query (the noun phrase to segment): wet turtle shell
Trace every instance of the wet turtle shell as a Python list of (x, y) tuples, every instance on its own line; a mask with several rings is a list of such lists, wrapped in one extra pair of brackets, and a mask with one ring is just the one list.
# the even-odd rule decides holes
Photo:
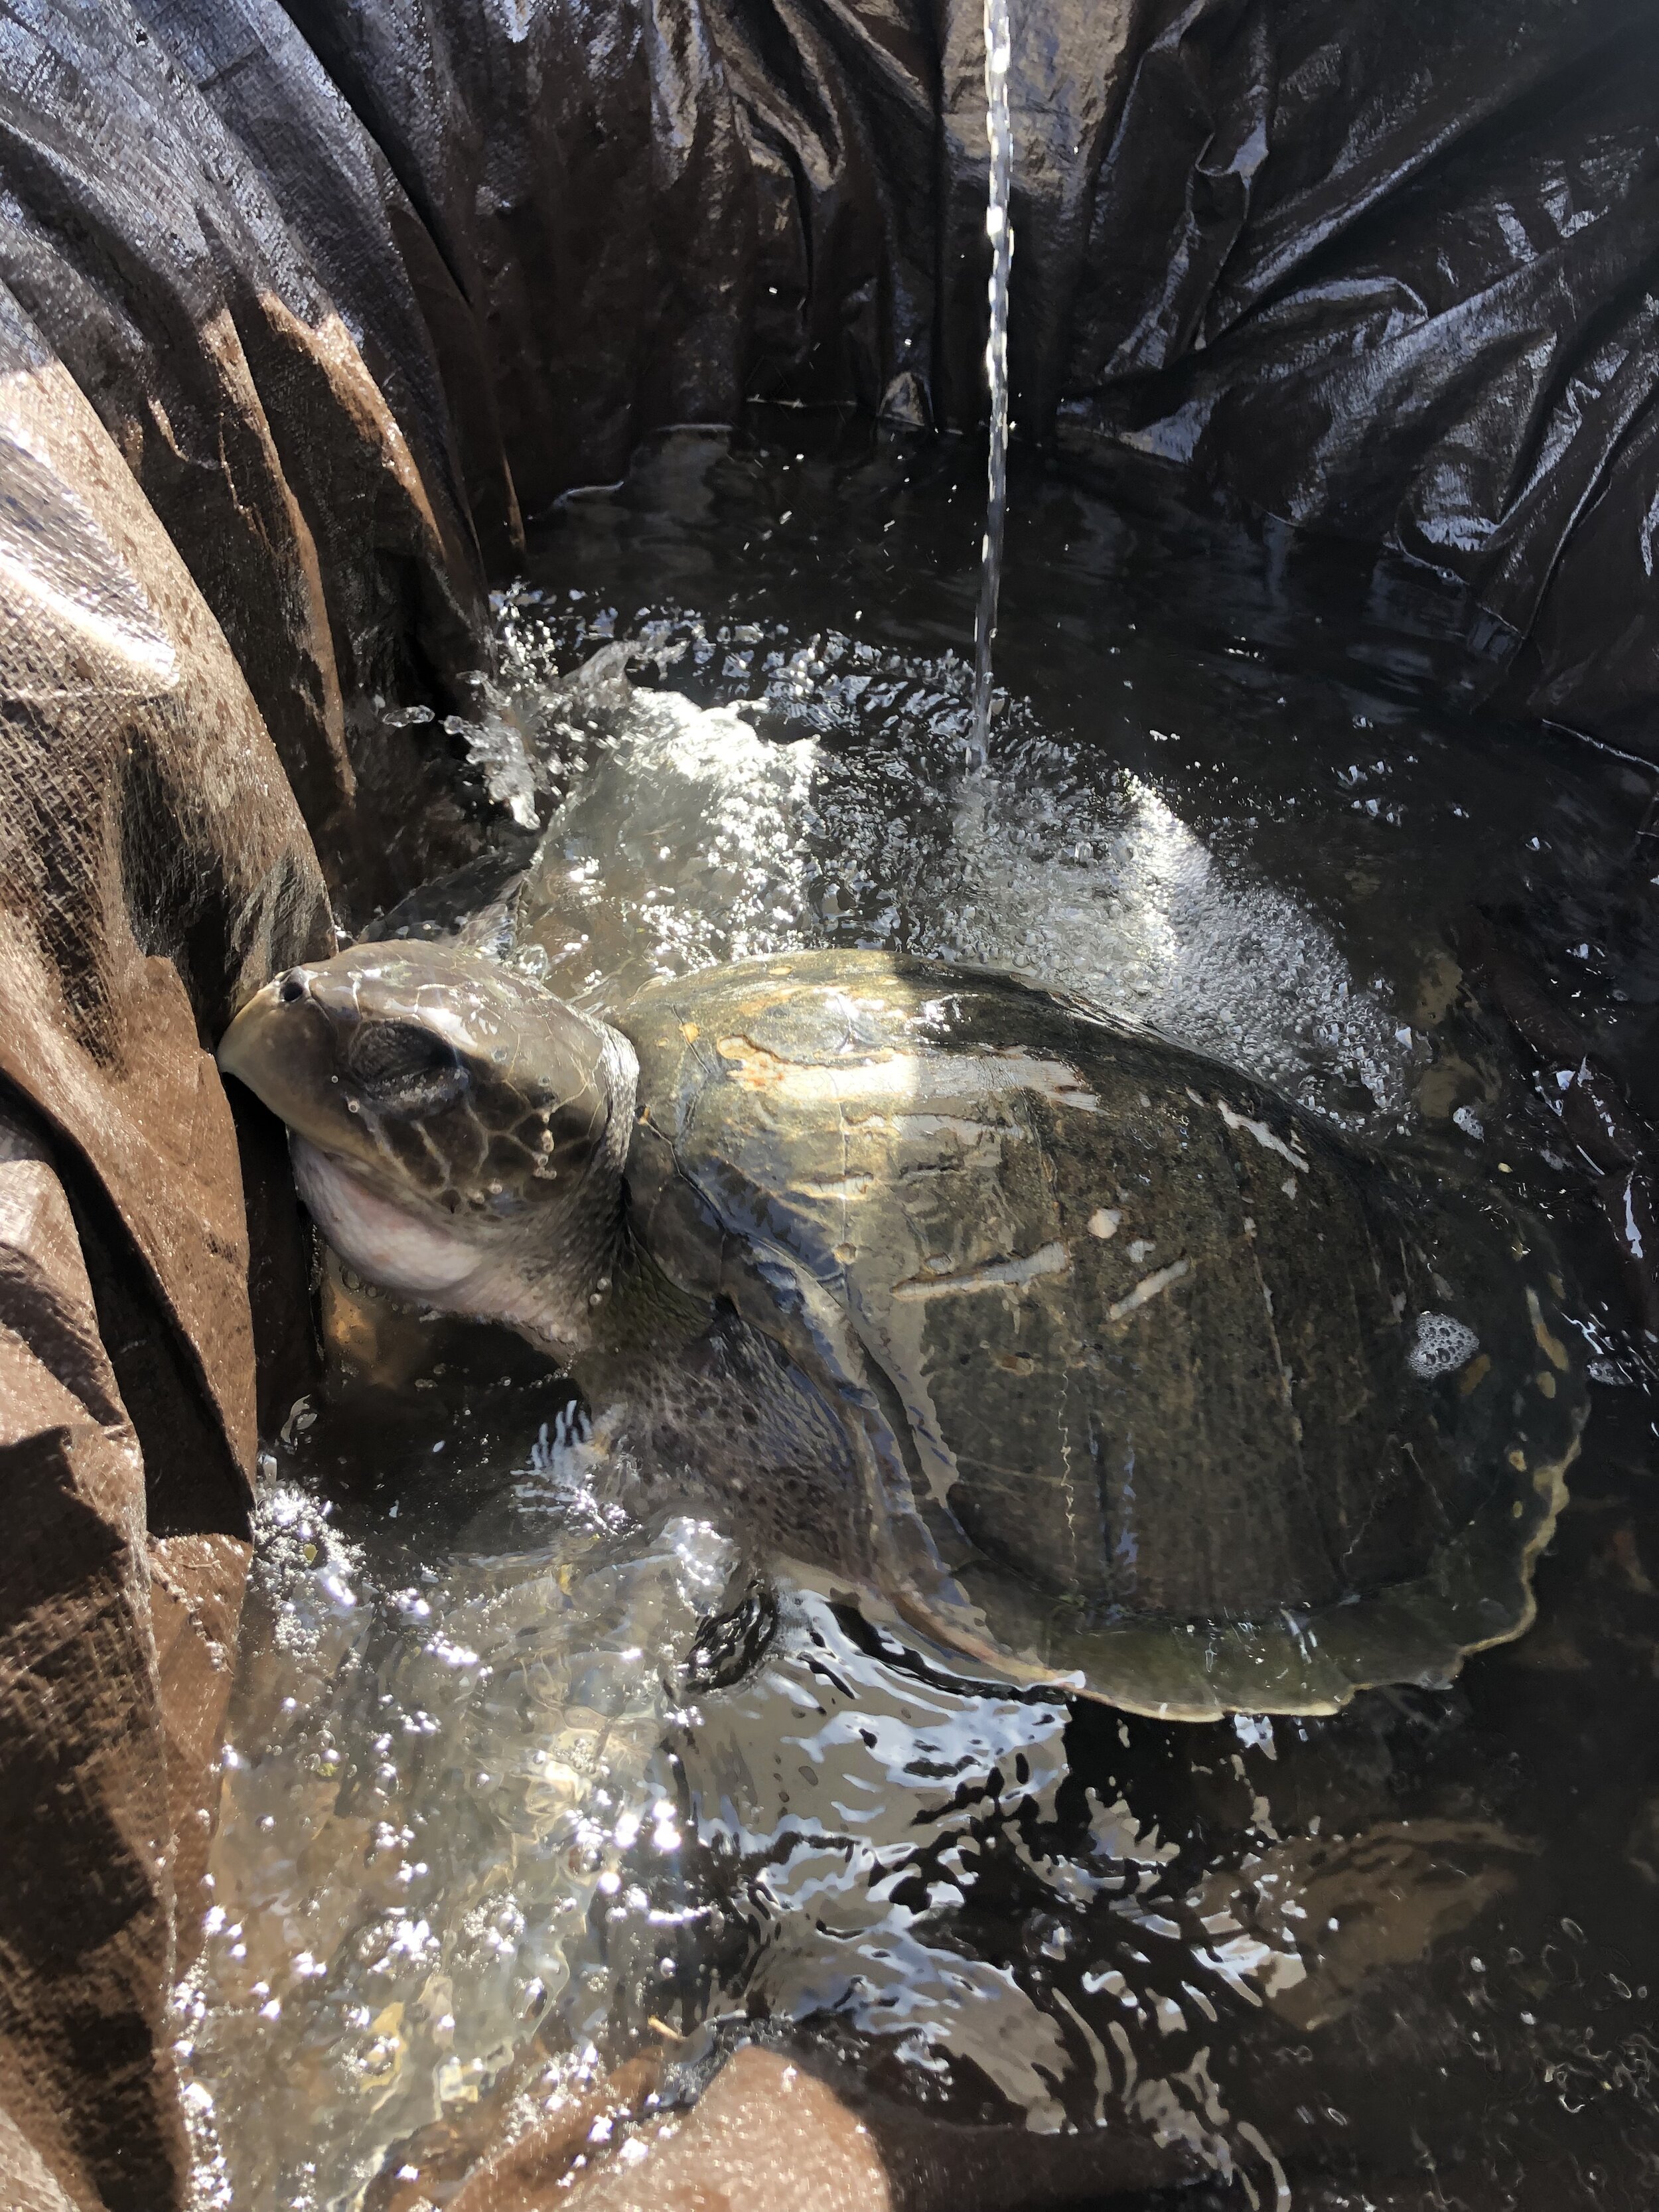
[(1491, 1196), (1459, 1192), (1431, 1170), (1384, 1164), (1231, 1068), (1000, 976), (943, 969), (879, 953), (824, 951), (740, 965), (651, 987), (617, 1018), (640, 1057), (639, 1119), (627, 1165), (636, 1233), (683, 1288), (721, 1294), (829, 1381), (856, 1414), (882, 1577), (913, 1623), (1022, 1677), (1066, 1680), (1128, 1709), (1165, 1717), (1333, 1711), (1365, 1684), (1447, 1681), (1468, 1651), (1518, 1635), (1532, 1620), (1531, 1565), (1553, 1528), (1583, 1413), (1583, 1389), (1559, 1316), (1562, 1286), (1540, 1234)]

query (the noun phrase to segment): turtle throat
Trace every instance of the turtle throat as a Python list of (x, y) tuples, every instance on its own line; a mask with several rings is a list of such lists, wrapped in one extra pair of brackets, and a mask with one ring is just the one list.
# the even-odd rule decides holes
[(325, 1240), (346, 1263), (388, 1291), (438, 1304), (465, 1297), (467, 1282), (479, 1272), (483, 1255), (455, 1223), (434, 1217), (385, 1196), (349, 1164), (291, 1131), (290, 1149), (297, 1192)]
[(628, 1256), (623, 1221), (625, 1194), (619, 1170), (599, 1162), (557, 1209), (544, 1206), (519, 1222), (477, 1223), (405, 1196), (386, 1194), (356, 1167), (291, 1132), (290, 1145), (298, 1192), (328, 1243), (349, 1266), (388, 1291), (453, 1314), (509, 1326), (567, 1367), (605, 1334), (611, 1302)]
[(631, 1254), (623, 1223), (624, 1194), (619, 1176), (612, 1193), (588, 1190), (580, 1206), (572, 1208), (556, 1224), (541, 1221), (534, 1243), (521, 1250), (491, 1252), (482, 1277), (470, 1290), (469, 1310), (511, 1327), (553, 1357), (567, 1371), (592, 1350), (607, 1346), (613, 1334), (618, 1302), (626, 1302)]

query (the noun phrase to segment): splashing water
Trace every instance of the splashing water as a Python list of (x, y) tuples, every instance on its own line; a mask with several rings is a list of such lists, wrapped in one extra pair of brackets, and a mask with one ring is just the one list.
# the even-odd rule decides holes
[(734, 1551), (713, 1526), (678, 1514), (647, 1532), (601, 1493), (606, 1463), (568, 1417), (489, 1446), (466, 1421), (450, 1424), (431, 1395), (444, 1483), (422, 1482), (419, 1462), (437, 1465), (424, 1436), (408, 1444), (392, 1518), (343, 1495), (355, 1537), (335, 1527), (327, 1456), (331, 1412), (269, 1462), (258, 1517), (258, 1554), (225, 1766), (223, 1805), (204, 1955), (174, 1998), (197, 2165), (195, 2212), (277, 2205), (306, 2212), (356, 2205), (392, 2141), (478, 2096), (539, 2025), (559, 2075), (580, 2075), (605, 2026), (623, 1922), (646, 1911), (632, 1862), (656, 1866), (652, 1903), (667, 1911), (674, 1851), (673, 1775), (659, 1748), (674, 1707), (664, 1684), (723, 1589)]
[(1007, 326), (1013, 238), (1010, 213), (1012, 144), (1007, 83), (1012, 41), (1008, 0), (984, 0), (988, 136), (990, 148), (989, 196), (985, 226), (994, 250), (988, 290), (990, 315), (986, 357), (990, 399), (987, 525), (981, 548), (981, 573), (977, 611), (970, 766), (982, 767), (988, 757), (992, 694), (992, 653), (996, 628), (1006, 500), (1006, 471), (1009, 418)]
[(680, 692), (629, 682), (621, 670), (654, 659), (672, 676), (710, 651), (705, 626), (692, 616), (659, 618), (636, 642), (607, 645), (563, 682), (550, 684), (538, 608), (526, 601), (505, 614), (506, 659), (525, 684), (517, 705), (566, 788), (517, 904), (518, 962), (562, 997), (595, 1012), (616, 1011), (643, 984), (717, 963), (836, 944), (999, 967), (1086, 1000), (1246, 1068), (1308, 1105), (1346, 1121), (1406, 1112), (1413, 1070), (1399, 1007), (1352, 970), (1327, 926), (1307, 906), (1203, 841), (1147, 783), (1089, 747), (1056, 744), (1018, 702), (1000, 719), (995, 754), (965, 787), (956, 772), (967, 726), (967, 672), (960, 662), (881, 654), (833, 630), (795, 648), (774, 631), (774, 651), (727, 656), (729, 683), (751, 694), (702, 708)]

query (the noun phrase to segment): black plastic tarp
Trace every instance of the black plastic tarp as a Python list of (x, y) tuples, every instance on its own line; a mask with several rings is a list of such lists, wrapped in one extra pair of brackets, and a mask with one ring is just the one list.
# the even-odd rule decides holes
[[(1659, 26), (1641, 0), (1016, 0), (1013, 46), (1016, 260), (1011, 344), (1018, 428), (1130, 441), (1291, 523), (1404, 551), (1468, 592), (1471, 647), (1508, 701), (1650, 750), (1649, 709), (1659, 678), (1649, 624), (1656, 250), (1659, 248)], [(668, 0), (638, 7), (483, 0), (290, 0), (289, 13), (398, 179), (475, 316), (512, 475), (530, 514), (573, 483), (614, 478), (640, 434), (667, 421), (732, 419), (747, 396), (856, 403), (912, 422), (963, 428), (981, 419), (985, 277), (982, 42), (979, 8), (913, 0)]]
[[(9, 0), (0, 9), (0, 177), (10, 196), (3, 273), (127, 447), (231, 635), (263, 649), (246, 569), (215, 591), (208, 472), (168, 512), (169, 471), (143, 415), (179, 386), (205, 418), (224, 376), (184, 365), (216, 315), (231, 313), (318, 553), (344, 690), (422, 659), (398, 629), (479, 605), (469, 566), (511, 570), (520, 524), (573, 484), (615, 479), (641, 436), (674, 421), (731, 422), (750, 398), (856, 404), (919, 426), (971, 429), (983, 416), (985, 140), (980, 9), (912, 0)], [(1130, 443), (1261, 512), (1422, 562), (1463, 598), (1475, 684), (1505, 701), (1651, 752), (1659, 669), (1647, 616), (1659, 471), (1652, 392), (1659, 239), (1659, 26), (1643, 0), (1014, 0), (1014, 384), (1019, 435)], [(314, 327), (337, 312), (404, 437), (442, 544), (400, 526), (365, 564), (360, 506), (344, 532), (305, 473), (319, 410), (262, 371), (246, 303), (276, 295)], [(255, 667), (255, 688), (281, 736), (296, 712)], [(317, 687), (303, 647), (278, 654), (289, 690)], [(399, 607), (398, 568), (449, 578)], [(442, 638), (428, 657), (438, 676), (466, 656)]]

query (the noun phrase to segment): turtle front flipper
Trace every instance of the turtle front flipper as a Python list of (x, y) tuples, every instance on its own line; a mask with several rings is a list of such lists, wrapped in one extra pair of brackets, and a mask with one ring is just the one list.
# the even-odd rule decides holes
[[(952, 1517), (930, 1494), (897, 1387), (859, 1338), (845, 1305), (792, 1258), (775, 1247), (751, 1246), (727, 1255), (720, 1287), (751, 1327), (783, 1342), (792, 1360), (839, 1402), (866, 1492), (872, 1594), (898, 1626), (978, 1668), (1024, 1685), (1055, 1686), (1156, 1718), (1212, 1722), (1231, 1711), (1333, 1712), (1352, 1698), (1357, 1681), (1335, 1652), (1325, 1658), (1293, 1618), (1247, 1626), (1138, 1615), (1103, 1627), (1085, 1599), (1043, 1593), (1016, 1570), (973, 1548)], [(1418, 1623), (1408, 1603), (1395, 1626), (1397, 1667), (1386, 1680), (1417, 1680), (1447, 1643), (1444, 1622)], [(1362, 1641), (1369, 1651), (1377, 1641), (1369, 1617)]]
[[(1054, 1686), (1155, 1719), (1211, 1722), (1237, 1711), (1310, 1715), (1338, 1711), (1361, 1689), (1385, 1683), (1445, 1686), (1469, 1653), (1520, 1635), (1533, 1620), (1532, 1568), (1565, 1501), (1565, 1472), (1577, 1453), (1583, 1413), (1580, 1393), (1529, 1394), (1504, 1465), (1509, 1478), (1416, 1577), (1313, 1609), (1283, 1608), (1256, 1620), (1197, 1620), (1103, 1609), (1083, 1596), (1043, 1590), (1015, 1568), (973, 1548), (946, 1510), (929, 1497), (897, 1388), (860, 1340), (846, 1308), (799, 1263), (774, 1246), (728, 1254), (721, 1286), (738, 1310), (841, 1406), (867, 1511), (869, 1579), (896, 1621), (978, 1668), (1021, 1684)], [(1534, 1290), (1526, 1299), (1538, 1342), (1559, 1343)]]
[[(845, 1305), (789, 1255), (772, 1244), (727, 1247), (720, 1288), (749, 1327), (780, 1343), (792, 1361), (841, 1409), (848, 1443), (864, 1492), (860, 1534), (867, 1537), (866, 1599), (944, 1650), (1012, 1681), (1087, 1692), (1091, 1686), (1081, 1671), (1047, 1662), (1018, 1626), (1017, 1582), (981, 1559), (946, 1509), (933, 1499), (918, 1462), (915, 1443), (896, 1388), (860, 1340)], [(981, 1595), (996, 1596), (995, 1620), (981, 1601)]]

